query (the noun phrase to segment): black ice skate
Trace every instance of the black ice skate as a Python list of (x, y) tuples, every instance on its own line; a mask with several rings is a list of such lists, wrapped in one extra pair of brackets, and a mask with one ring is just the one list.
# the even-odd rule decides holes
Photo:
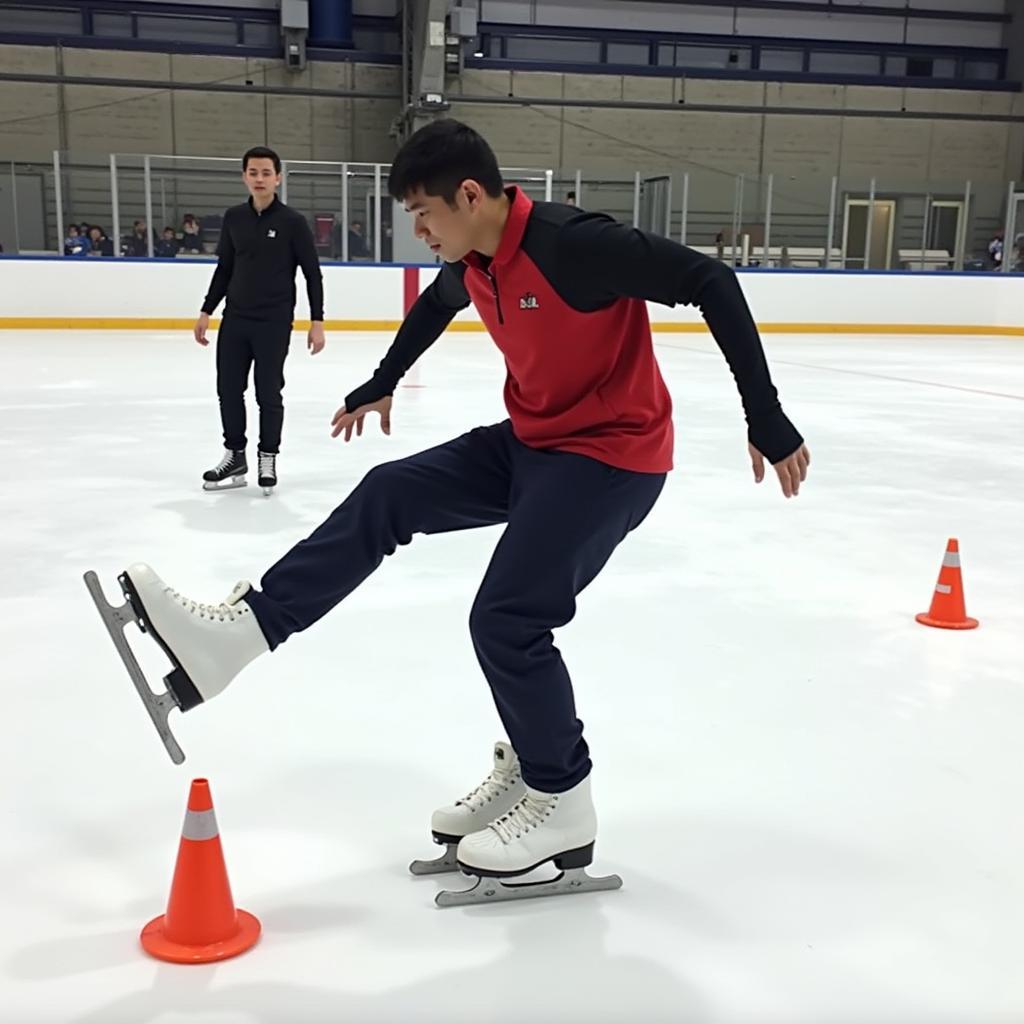
[(264, 496), (270, 496), (277, 483), (276, 464), (276, 453), (258, 451), (258, 484), (262, 489)]
[(246, 487), (246, 474), (248, 470), (245, 450), (237, 451), (225, 449), (224, 455), (217, 466), (203, 473), (203, 489), (209, 491), (216, 491)]

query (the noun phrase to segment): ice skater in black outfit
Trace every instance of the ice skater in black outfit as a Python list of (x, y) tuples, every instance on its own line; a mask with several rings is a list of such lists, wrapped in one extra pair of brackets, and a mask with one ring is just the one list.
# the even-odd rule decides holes
[(279, 451), (283, 419), (283, 369), (290, 342), (296, 297), (295, 281), (296, 267), (301, 267), (306, 280), (312, 323), (307, 343), (312, 355), (325, 347), (322, 276), (311, 230), (303, 216), (280, 202), (275, 193), (281, 182), (281, 160), (273, 150), (255, 146), (243, 156), (243, 180), (251, 196), (248, 202), (228, 209), (224, 217), (218, 248), (218, 265), (194, 329), (195, 340), (205, 347), (210, 316), (226, 295), (228, 301), (217, 339), (217, 386), (224, 436), (225, 453), (219, 465), (204, 473), (204, 489), (215, 490), (244, 486), (247, 470), (245, 393), (251, 368), (255, 363), (255, 390), (260, 412), (260, 435), (258, 453), (258, 483), (268, 495), (277, 482), (276, 457)]

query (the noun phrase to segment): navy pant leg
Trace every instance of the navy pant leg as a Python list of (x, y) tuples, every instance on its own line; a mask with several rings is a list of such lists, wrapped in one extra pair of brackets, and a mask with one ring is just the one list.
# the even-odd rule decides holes
[(254, 383), (260, 418), (259, 450), (270, 453), (278, 453), (280, 449), (284, 412), (282, 392), (285, 384), (284, 367), (290, 344), (292, 324), (273, 322), (254, 325), (251, 345), (254, 355)]
[(577, 595), (595, 578), (622, 539), (646, 517), (663, 489), (665, 474), (644, 474), (618, 469), (577, 454), (534, 451), (515, 442), (513, 480), (506, 530), (498, 544), (472, 610), (470, 626), (475, 649), (510, 740), (521, 761), (526, 784), (545, 792), (565, 792), (586, 777), (592, 767), (576, 709), (569, 675), (551, 631), (568, 623), (575, 615)]
[(478, 429), (439, 447), (374, 468), (325, 522), (266, 572), (259, 588), (246, 596), (272, 649), (293, 633), (308, 628), (348, 595), (380, 565), (383, 559), (418, 533), (429, 534), (487, 526), (506, 521), (511, 475), (511, 428), (507, 423)]
[(225, 448), (237, 451), (247, 448), (245, 393), (253, 360), (253, 352), (249, 335), (244, 322), (237, 318), (225, 316), (218, 331), (216, 345), (217, 388)]

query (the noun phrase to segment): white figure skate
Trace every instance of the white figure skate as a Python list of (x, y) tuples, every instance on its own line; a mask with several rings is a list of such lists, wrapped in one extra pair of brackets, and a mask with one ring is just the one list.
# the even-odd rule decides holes
[(415, 860), (408, 867), (415, 876), (458, 871), (459, 867), (456, 861), (456, 848), (462, 838), (484, 827), (491, 821), (505, 814), (519, 801), (526, 791), (521, 775), (518, 759), (509, 743), (497, 742), (493, 752), (493, 768), (483, 782), (467, 795), (453, 804), (437, 809), (432, 816), (431, 825), (433, 841), (445, 847), (445, 852), (435, 860)]
[(209, 491), (216, 491), (240, 488), (247, 486), (246, 475), (248, 470), (246, 454), (244, 450), (236, 451), (225, 449), (223, 457), (217, 466), (203, 473), (203, 489)]
[[(460, 906), (586, 892), (618, 889), (623, 885), (620, 876), (593, 877), (586, 872), (586, 867), (592, 863), (597, 824), (588, 777), (570, 790), (560, 794), (548, 794), (528, 787), (524, 796), (510, 811), (481, 830), (466, 836), (458, 845), (456, 857), (459, 870), (478, 879), (476, 884), (465, 891), (443, 891), (436, 896), (436, 904), (442, 907)], [(551, 861), (559, 871), (558, 877), (547, 881), (513, 883), (505, 880), (528, 874)]]
[[(251, 586), (246, 582), (238, 583), (225, 602), (215, 605), (200, 604), (172, 590), (146, 564), (135, 564), (118, 577), (126, 603), (116, 608), (107, 602), (95, 572), (86, 572), (84, 580), (129, 674), (174, 764), (183, 763), (184, 755), (169, 728), (168, 715), (177, 706), (183, 713), (219, 694), (247, 663), (270, 648), (251, 610), (242, 600)], [(164, 678), (167, 690), (157, 695), (149, 686), (128, 643), (123, 628), (133, 621), (142, 632), (151, 634), (175, 666)]]

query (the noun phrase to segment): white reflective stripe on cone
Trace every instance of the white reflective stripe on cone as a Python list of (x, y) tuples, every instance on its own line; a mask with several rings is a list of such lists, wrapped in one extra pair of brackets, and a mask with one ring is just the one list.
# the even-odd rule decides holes
[(943, 559), (943, 567), (960, 567), (960, 556), (958, 552), (946, 552)]
[(193, 840), (208, 840), (218, 836), (218, 829), (214, 809), (203, 811), (187, 810), (182, 832), (182, 838)]
[(950, 594), (952, 590), (951, 585), (941, 584), (941, 583), (936, 585), (936, 592), (943, 594)]

